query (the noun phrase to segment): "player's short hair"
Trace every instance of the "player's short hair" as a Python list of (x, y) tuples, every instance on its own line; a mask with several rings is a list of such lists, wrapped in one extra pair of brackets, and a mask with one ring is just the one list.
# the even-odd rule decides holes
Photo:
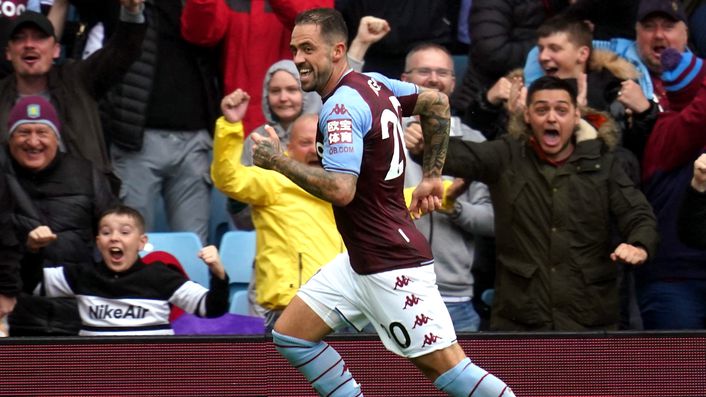
[(295, 20), (295, 25), (313, 24), (319, 26), (321, 35), (328, 43), (333, 45), (337, 41), (342, 41), (346, 43), (348, 39), (348, 30), (344, 19), (340, 12), (332, 8), (317, 8), (305, 11), (298, 14)]
[(528, 107), (532, 103), (532, 99), (535, 93), (542, 90), (565, 90), (569, 95), (572, 103), (575, 107), (577, 104), (577, 89), (566, 80), (551, 76), (543, 76), (533, 82), (528, 89), (526, 103)]
[(585, 46), (592, 50), (593, 34), (590, 27), (585, 21), (561, 15), (556, 15), (544, 21), (537, 29), (537, 38), (544, 38), (559, 33), (566, 33), (569, 41), (578, 47)]
[(113, 215), (126, 216), (134, 220), (137, 227), (142, 234), (145, 230), (145, 222), (144, 218), (139, 211), (131, 207), (121, 204), (119, 204), (106, 210), (100, 215), (99, 220), (99, 224), (106, 216)]
[(422, 42), (412, 47), (407, 54), (405, 58), (405, 70), (409, 70), (409, 64), (412, 56), (417, 53), (422, 51), (431, 50), (437, 50), (446, 54), (453, 62), (453, 57), (450, 51), (444, 46), (436, 43), (428, 42)]

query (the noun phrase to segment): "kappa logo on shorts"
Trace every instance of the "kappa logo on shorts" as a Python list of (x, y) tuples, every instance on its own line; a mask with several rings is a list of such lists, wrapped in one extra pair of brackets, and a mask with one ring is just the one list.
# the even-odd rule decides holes
[(422, 347), (436, 343), (439, 339), (444, 339), (442, 338), (437, 336), (432, 333), (428, 333), (430, 334), (424, 336), (424, 341)]
[(396, 278), (396, 283), (393, 289), (396, 290), (397, 290), (398, 287), (403, 288), (401, 287), (406, 287), (412, 280), (406, 276), (403, 275)]
[(413, 294), (411, 295), (406, 296), (405, 301), (405, 305), (402, 310), (406, 310), (408, 307), (412, 307), (422, 301), (422, 299), (421, 299)]
[(422, 326), (427, 324), (430, 320), (433, 320), (431, 318), (423, 314), (419, 315), (417, 315), (415, 319), (415, 323), (413, 327), (414, 330), (417, 326)]

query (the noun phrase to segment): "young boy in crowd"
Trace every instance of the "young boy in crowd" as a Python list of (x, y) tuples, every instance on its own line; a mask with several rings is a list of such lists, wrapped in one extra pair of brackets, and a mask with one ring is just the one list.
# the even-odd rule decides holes
[(139, 212), (129, 207), (120, 205), (106, 211), (100, 218), (96, 243), (103, 260), (93, 266), (68, 264), (43, 268), (43, 281), (34, 292), (53, 297), (76, 296), (82, 325), (79, 335), (170, 335), (174, 333), (169, 322), (170, 306), (174, 305), (202, 317), (219, 317), (228, 310), (228, 278), (215, 247), (207, 246), (200, 251), (199, 256), (209, 268), (212, 276), (210, 290), (194, 282), (159, 261), (146, 265), (139, 256), (147, 241), (143, 218)]

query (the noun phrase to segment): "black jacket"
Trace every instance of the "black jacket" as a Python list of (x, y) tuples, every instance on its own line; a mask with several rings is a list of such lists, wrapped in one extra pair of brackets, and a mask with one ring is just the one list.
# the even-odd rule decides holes
[[(60, 263), (89, 263), (93, 261), (98, 215), (118, 202), (111, 191), (107, 178), (86, 160), (70, 154), (58, 153), (54, 161), (46, 168), (38, 172), (31, 172), (22, 168), (11, 158), (8, 149), (0, 150), (0, 169), (7, 178), (8, 190), (15, 204), (11, 217), (17, 240), (22, 243), (20, 249), (22, 254), (20, 273), (25, 294), (20, 295), (15, 310), (9, 318), (11, 335), (69, 335), (78, 333), (79, 320), (75, 301), (60, 300), (29, 296), (32, 286), (36, 285), (41, 276), (37, 271), (45, 261)], [(29, 252), (25, 245), (29, 232), (40, 225), (46, 225), (58, 236), (57, 240), (35, 253)]]
[(682, 202), (677, 220), (677, 226), (680, 240), (692, 248), (706, 249), (706, 194), (698, 192), (690, 186), (689, 186)]
[(12, 200), (6, 185), (6, 179), (4, 175), (0, 175), (0, 294), (7, 296), (16, 296), (20, 289), (19, 266), (20, 255), (19, 248), (19, 244), (16, 238), (11, 220), (12, 208)]
[[(170, 72), (185, 66), (189, 70), (195, 69), (198, 76), (181, 76), (181, 78), (192, 78), (193, 85), (191, 93), (199, 92), (196, 98), (191, 98), (192, 106), (202, 106), (198, 113), (205, 113), (206, 119), (199, 128), (213, 129), (220, 110), (220, 98), (217, 68), (215, 64), (216, 54), (212, 48), (203, 48), (186, 43), (183, 39), (174, 36), (181, 33), (174, 25), (179, 23), (180, 7), (176, 7), (168, 1), (145, 2), (145, 15), (148, 27), (139, 58), (132, 64), (122, 80), (115, 85), (101, 104), (101, 108), (104, 127), (112, 144), (129, 151), (139, 151), (142, 147), (144, 131), (147, 126), (151, 102), (164, 101), (168, 106), (173, 99), (172, 95), (187, 95), (185, 92), (158, 92), (155, 86), (156, 74), (160, 66), (160, 38), (164, 38), (164, 31), (174, 41), (166, 43), (166, 51), (176, 51), (170, 45), (178, 45), (180, 50), (189, 55), (179, 59), (180, 65), (161, 65), (163, 70)], [(189, 117), (193, 112), (172, 108), (174, 118), (191, 121)], [(182, 129), (199, 129), (186, 127)], [(172, 91), (179, 89), (172, 87)]]
[[(82, 61), (70, 60), (63, 64), (53, 66), (49, 72), (49, 90), (52, 103), (55, 107), (62, 123), (62, 136), (68, 151), (91, 161), (100, 172), (107, 175), (113, 175), (98, 109), (97, 100), (106, 93), (112, 84), (116, 83), (139, 54), (140, 48), (139, 43), (143, 40), (146, 28), (144, 24), (120, 22), (116, 33), (102, 49), (97, 51), (87, 59)], [(0, 81), (0, 126), (6, 126), (8, 116), (18, 96), (15, 76), (11, 75)], [(0, 143), (6, 142), (7, 134), (0, 135)]]
[[(563, 0), (474, 0), (469, 18), (471, 41), (468, 67), (462, 83), (457, 88), (452, 97), (452, 105), (463, 117), (464, 122), (470, 126), (480, 130), (491, 140), (498, 132), (489, 132), (482, 129), (473, 121), (480, 116), (475, 113), (483, 106), (489, 105), (480, 102), (486, 91), (500, 78), (504, 76), (510, 71), (523, 66), (528, 52), (536, 43), (536, 29), (545, 19), (566, 7), (567, 2)], [(504, 129), (504, 122), (500, 122), (500, 129)]]

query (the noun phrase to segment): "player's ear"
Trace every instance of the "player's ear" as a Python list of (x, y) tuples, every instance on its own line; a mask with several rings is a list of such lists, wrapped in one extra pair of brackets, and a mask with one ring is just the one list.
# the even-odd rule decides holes
[(340, 61), (342, 58), (347, 56), (347, 52), (346, 45), (343, 41), (339, 42), (338, 42), (333, 46), (332, 51), (333, 52), (332, 57), (332, 61), (336, 62)]

